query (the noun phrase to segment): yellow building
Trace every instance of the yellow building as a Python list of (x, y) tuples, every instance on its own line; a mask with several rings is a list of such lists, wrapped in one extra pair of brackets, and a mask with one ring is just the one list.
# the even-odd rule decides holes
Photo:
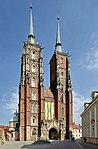
[(89, 103), (84, 103), (84, 110), (81, 115), (82, 119), (82, 137), (86, 137), (88, 143), (89, 142), (98, 144), (98, 91), (93, 91), (91, 95), (92, 99), (93, 100)]

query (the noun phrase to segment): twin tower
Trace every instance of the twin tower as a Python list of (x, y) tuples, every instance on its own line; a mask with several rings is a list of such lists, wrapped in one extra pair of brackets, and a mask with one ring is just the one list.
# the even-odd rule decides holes
[(33, 28), (32, 11), (32, 7), (30, 7), (30, 28), (28, 38), (26, 42), (24, 42), (23, 48), (23, 52), (21, 60), (21, 72), (19, 88), (19, 137), (21, 141), (26, 140), (24, 141), (42, 139), (63, 140), (70, 137), (71, 127), (73, 115), (72, 102), (72, 88), (70, 76), (70, 65), (69, 61), (68, 54), (62, 51), (62, 46), (60, 38), (60, 31), (59, 18), (57, 19), (58, 23), (57, 24), (57, 28), (56, 43), (54, 53), (50, 61), (50, 86), (45, 89), (44, 88), (43, 64), (42, 49), (43, 49), (41, 45), (36, 42)]

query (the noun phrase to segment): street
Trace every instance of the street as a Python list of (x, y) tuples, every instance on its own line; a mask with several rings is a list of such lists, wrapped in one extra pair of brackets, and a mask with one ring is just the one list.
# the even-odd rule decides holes
[(19, 143), (19, 141), (13, 142), (8, 142), (3, 145), (0, 145), (0, 149), (98, 149), (98, 145), (91, 144), (85, 143), (81, 143), (83, 142), (77, 141), (66, 140), (64, 141), (53, 141), (49, 144), (34, 144), (31, 142), (20, 141)]

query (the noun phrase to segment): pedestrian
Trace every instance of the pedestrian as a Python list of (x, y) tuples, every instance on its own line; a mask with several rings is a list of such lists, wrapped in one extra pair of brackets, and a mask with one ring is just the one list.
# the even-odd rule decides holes
[(86, 141), (86, 137), (83, 138), (85, 143), (86, 143), (87, 139)]

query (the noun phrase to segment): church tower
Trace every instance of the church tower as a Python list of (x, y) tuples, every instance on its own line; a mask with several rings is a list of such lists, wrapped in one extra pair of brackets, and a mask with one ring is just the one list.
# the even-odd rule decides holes
[[(59, 18), (57, 18), (57, 28), (56, 41), (55, 50), (53, 55), (50, 61), (50, 87), (52, 92), (54, 96), (55, 104), (55, 118), (63, 124), (66, 128), (66, 133), (65, 137), (68, 138), (69, 138), (69, 135), (70, 127), (72, 123), (72, 88), (70, 74), (70, 66), (69, 57), (68, 53), (63, 52), (62, 47), (62, 45), (60, 37), (60, 27)], [(66, 123), (66, 127), (65, 125)]]
[(44, 91), (43, 62), (42, 51), (43, 47), (39, 44), (36, 41), (34, 33), (34, 30), (32, 14), (32, 7), (30, 7), (30, 22), (28, 38), (24, 43), (23, 47), (23, 51), (21, 59), (21, 72), (19, 88), (19, 137), (20, 141), (33, 141), (38, 139), (39, 138), (41, 139), (64, 140), (66, 136), (66, 138), (69, 138), (70, 134), (71, 127), (73, 115), (72, 114), (72, 88), (70, 74), (70, 66), (69, 55), (62, 50), (62, 45), (60, 37), (60, 26), (59, 17), (57, 20), (57, 28), (56, 41), (55, 50), (53, 55), (50, 61), (50, 87), (48, 86)]
[(42, 48), (42, 46), (37, 43), (36, 42), (35, 38), (34, 31), (32, 16), (32, 7), (30, 7), (30, 22), (29, 33), (27, 41), (24, 42), (23, 49), (23, 53), (21, 59), (21, 73), (19, 89), (19, 127), (20, 125), (19, 131), (20, 141), (34, 140), (37, 139), (38, 135), (40, 138), (41, 133), (40, 122), (43, 120), (44, 116), (44, 90), (43, 67)]

